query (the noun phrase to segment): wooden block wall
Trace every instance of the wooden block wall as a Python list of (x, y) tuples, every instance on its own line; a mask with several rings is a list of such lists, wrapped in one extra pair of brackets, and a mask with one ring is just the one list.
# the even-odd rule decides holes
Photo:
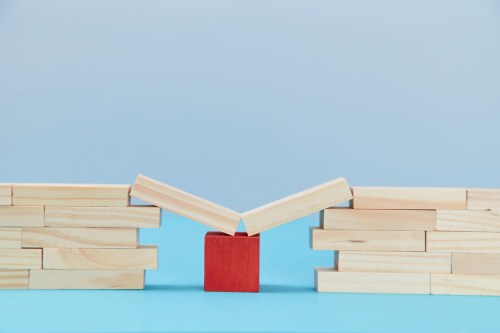
[(11, 206), (12, 204), (12, 184), (0, 183), (0, 206)]

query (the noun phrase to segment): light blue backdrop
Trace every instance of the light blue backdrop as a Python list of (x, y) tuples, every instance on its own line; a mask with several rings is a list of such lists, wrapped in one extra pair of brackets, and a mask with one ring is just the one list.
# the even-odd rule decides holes
[[(0, 182), (132, 183), (139, 172), (232, 209), (243, 212), (343, 175), (351, 185), (399, 186), (500, 187), (498, 145), (500, 141), (500, 2), (492, 1), (120, 1), (0, 1)], [(160, 245), (160, 270), (148, 273), (146, 291), (0, 291), (0, 332), (186, 331), (489, 332), (498, 332), (500, 297), (469, 297), (318, 294), (312, 290), (312, 267), (333, 265), (332, 251), (313, 251), (308, 248), (307, 227), (318, 223), (316, 214), (263, 233), (261, 253), (261, 294), (203, 293), (203, 236), (208, 228), (164, 211), (164, 224), (160, 230), (142, 230), (142, 243)]]

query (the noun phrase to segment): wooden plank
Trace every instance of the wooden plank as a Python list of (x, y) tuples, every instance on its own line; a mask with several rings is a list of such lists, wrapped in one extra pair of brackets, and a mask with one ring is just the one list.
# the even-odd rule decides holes
[(132, 248), (137, 249), (139, 237), (139, 229), (129, 228), (22, 228), (22, 241), (21, 243), (23, 248)]
[(130, 185), (102, 185), (80, 184), (14, 184), (12, 188), (13, 192), (12, 201), (13, 205), (19, 205), (24, 206), (28, 205), (57, 206), (96, 206), (100, 207), (105, 206), (128, 206), (130, 201), (129, 192), (130, 194)]
[(21, 247), (21, 228), (11, 228), (3, 227), (1, 228), (0, 229), (0, 249), (20, 249)]
[(346, 230), (326, 230), (315, 227), (310, 227), (310, 247), (314, 250), (335, 250), (358, 251), (380, 251), (401, 252), (425, 251), (425, 231), (368, 231)]
[(463, 210), (436, 210), (436, 230), (441, 231), (466, 231), (464, 232), (472, 231), (495, 232), (500, 232), (500, 211), (485, 211)]
[(452, 258), (452, 274), (462, 274), (485, 275), (483, 274), (492, 275), (500, 275), (500, 253), (453, 253)]
[(139, 174), (131, 191), (131, 196), (147, 202), (211, 227), (227, 234), (234, 235), (237, 227), (241, 218), (241, 214), (211, 202), (175, 188)]
[(144, 270), (47, 270), (31, 270), (29, 280), (29, 289), (143, 289), (145, 284), (145, 274)]
[(42, 269), (42, 249), (0, 249), (0, 269)]
[(82, 249), (60, 248), (43, 248), (43, 269), (69, 269), (96, 270), (108, 269), (117, 270), (140, 269), (157, 269), (158, 257), (158, 249), (157, 245), (141, 245), (136, 249)]
[(421, 231), (430, 230), (435, 230), (436, 224), (436, 212), (433, 210), (364, 210), (336, 207), (323, 210), (322, 219), (320, 217), (320, 226), (324, 229), (353, 230), (389, 230), (396, 231), (417, 230)]
[(12, 204), (12, 184), (0, 183), (0, 206), (11, 206)]
[(467, 209), (472, 210), (500, 210), (500, 189), (468, 189), (467, 192), (468, 199), (467, 200)]
[(317, 267), (314, 269), (315, 287), (318, 292), (355, 293), (378, 293), (401, 294), (430, 294), (430, 274), (418, 273), (371, 273), (349, 272), (339, 272), (331, 268), (321, 268)]
[(44, 227), (44, 206), (0, 206), (0, 227)]
[(137, 228), (159, 228), (161, 224), (161, 211), (160, 207), (150, 206), (108, 207), (65, 207), (47, 206), (45, 209), (45, 227), (71, 227), (75, 228), (90, 227)]
[(406, 252), (374, 252), (352, 251), (339, 251), (338, 267), (340, 272), (376, 272), (399, 273), (444, 273), (451, 274), (452, 262), (451, 253)]
[(0, 272), (0, 289), (28, 289), (29, 285), (29, 270), (15, 270), (9, 269), (5, 270), (1, 269)]
[(344, 178), (339, 178), (334, 180), (271, 203), (252, 210), (242, 214), (242, 220), (249, 235), (253, 235), (307, 215), (352, 199), (352, 195), (347, 182)]
[(479, 253), (500, 253), (500, 233), (476, 232), (460, 232), (428, 231), (426, 237), (427, 252), (442, 252)]
[(431, 274), (431, 294), (454, 295), (467, 295), (500, 296), (500, 275), (473, 275), (451, 274)]
[(463, 210), (467, 209), (467, 198), (466, 189), (456, 188), (415, 188), (393, 187), (352, 187), (353, 197), (353, 209), (435, 209), (458, 210)]

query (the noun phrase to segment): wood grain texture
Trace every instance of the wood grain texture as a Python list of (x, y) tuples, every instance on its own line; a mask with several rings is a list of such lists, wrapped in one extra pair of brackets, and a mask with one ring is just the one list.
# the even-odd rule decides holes
[(144, 270), (31, 270), (29, 280), (29, 289), (143, 289), (145, 284), (145, 274)]
[(324, 230), (317, 227), (310, 227), (310, 247), (314, 250), (335, 250), (358, 251), (371, 251), (408, 252), (418, 251), (425, 252), (425, 231), (369, 231), (347, 230)]
[(500, 275), (500, 253), (453, 253), (452, 258), (452, 274), (462, 274), (485, 275), (483, 274), (492, 275)]
[(334, 207), (323, 210), (322, 219), (320, 217), (320, 227), (324, 229), (351, 230), (378, 230), (407, 231), (414, 230), (418, 231), (435, 230), (436, 224), (436, 212), (433, 210), (364, 210), (347, 208)]
[(451, 274), (431, 274), (431, 294), (458, 295), (467, 295), (500, 296), (500, 275), (473, 275)]
[(137, 248), (139, 239), (139, 229), (129, 228), (22, 228), (22, 241), (21, 243), (23, 248), (133, 248)]
[(159, 207), (149, 206), (110, 207), (67, 207), (47, 206), (45, 209), (45, 227), (71, 227), (75, 228), (90, 227), (137, 228), (159, 228), (161, 224), (161, 210)]
[(0, 269), (42, 269), (42, 249), (0, 249)]
[(241, 214), (211, 202), (175, 188), (139, 174), (131, 191), (131, 196), (160, 207), (216, 229), (233, 236), (241, 218)]
[(352, 187), (353, 197), (353, 209), (360, 209), (435, 209), (458, 210), (463, 210), (467, 209), (467, 196), (466, 189), (456, 188), (415, 188), (393, 187)]
[(22, 206), (31, 205), (55, 206), (128, 206), (130, 201), (129, 192), (130, 194), (130, 185), (102, 185), (80, 184), (14, 184), (12, 188), (13, 192), (12, 201), (13, 205), (18, 205)]
[(64, 269), (99, 270), (106, 269), (117, 270), (140, 269), (157, 269), (158, 261), (158, 249), (157, 245), (141, 245), (136, 249), (82, 249), (60, 248), (43, 248), (43, 269)]
[(340, 272), (375, 272), (398, 273), (436, 273), (451, 274), (452, 262), (451, 253), (404, 252), (374, 252), (352, 251), (339, 251), (338, 267)]
[(44, 227), (44, 206), (0, 206), (0, 227)]
[(463, 253), (500, 253), (500, 233), (476, 232), (455, 232), (433, 231), (435, 232), (428, 231), (426, 237), (427, 252), (443, 252), (452, 253), (456, 252)]
[(0, 289), (28, 289), (29, 285), (29, 270), (10, 270), (12, 269), (5, 270), (1, 269), (0, 272)]
[(467, 192), (468, 199), (467, 202), (467, 209), (472, 210), (500, 210), (500, 189), (468, 189)]
[(11, 206), (12, 204), (12, 184), (0, 183), (0, 206)]
[(339, 272), (331, 268), (322, 268), (316, 267), (314, 270), (315, 288), (319, 292), (354, 293), (378, 293), (401, 294), (430, 294), (430, 274), (416, 273), (371, 273), (349, 272)]
[(21, 249), (21, 228), (15, 228), (1, 227), (0, 230), (0, 249)]
[(464, 210), (436, 210), (436, 230), (441, 231), (462, 231), (467, 232), (471, 231), (494, 232), (500, 232), (500, 211), (486, 211)]
[(339, 178), (334, 180), (307, 190), (268, 204), (242, 214), (242, 220), (249, 235), (253, 235), (304, 216), (352, 199), (352, 195), (347, 181), (343, 178)]

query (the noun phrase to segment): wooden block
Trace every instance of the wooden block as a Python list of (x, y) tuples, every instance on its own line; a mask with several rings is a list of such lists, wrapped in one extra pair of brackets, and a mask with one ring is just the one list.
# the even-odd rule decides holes
[(31, 270), (29, 280), (29, 289), (143, 289), (145, 284), (145, 274), (144, 270), (47, 270)]
[(353, 209), (441, 209), (452, 210), (463, 210), (467, 209), (467, 198), (466, 189), (456, 188), (413, 188), (391, 187), (352, 187), (353, 197)]
[(130, 194), (130, 185), (101, 185), (79, 184), (14, 184), (12, 200), (13, 205), (28, 206), (26, 205), (58, 206), (96, 206), (100, 207), (105, 206), (128, 206), (130, 201), (129, 192)]
[(139, 243), (139, 229), (129, 228), (22, 228), (22, 240), (21, 244), (23, 248), (131, 248), (136, 249)]
[(216, 229), (233, 236), (241, 218), (241, 214), (211, 202), (175, 188), (139, 174), (131, 191), (131, 196), (160, 207)]
[(96, 270), (108, 269), (117, 270), (142, 269), (157, 269), (158, 255), (158, 250), (157, 245), (141, 245), (136, 249), (82, 249), (60, 248), (43, 248), (43, 269), (61, 269)]
[(467, 192), (468, 199), (467, 200), (467, 209), (472, 210), (500, 210), (500, 189), (468, 189)]
[(0, 227), (44, 227), (44, 206), (0, 206)]
[(324, 230), (317, 227), (310, 227), (310, 247), (314, 250), (336, 250), (359, 251), (382, 251), (403, 252), (418, 251), (425, 252), (425, 231), (367, 231), (345, 230)]
[(259, 292), (259, 261), (260, 235), (249, 236), (244, 232), (237, 232), (233, 238), (220, 232), (208, 232), (205, 237), (205, 266), (204, 291), (235, 292)]
[(482, 295), (486, 296), (491, 295), (500, 295), (500, 275), (472, 275), (450, 274), (431, 274), (431, 294), (458, 295)]
[(45, 209), (45, 227), (71, 227), (75, 228), (90, 227), (136, 228), (159, 228), (161, 224), (161, 210), (159, 207), (149, 206), (110, 207), (63, 207), (47, 206)]
[(6, 228), (2, 227), (1, 229), (0, 227), (0, 249), (21, 249), (21, 228)]
[(433, 210), (364, 210), (336, 207), (323, 210), (324, 214), (320, 214), (320, 224), (321, 228), (326, 229), (359, 230), (389, 230), (396, 231), (415, 230), (420, 231), (431, 230), (435, 230), (436, 224), (436, 212)]
[(260, 207), (242, 214), (242, 220), (249, 235), (253, 235), (307, 215), (352, 199), (352, 195), (347, 182), (344, 178), (339, 178), (334, 180), (271, 203)]
[(0, 249), (0, 269), (42, 269), (42, 249)]
[(29, 285), (29, 270), (13, 270), (9, 269), (7, 270), (0, 270), (0, 289), (28, 289)]
[(493, 275), (500, 275), (500, 253), (453, 253), (452, 258), (452, 273), (454, 274)]
[(352, 251), (340, 251), (338, 262), (338, 270), (341, 272), (376, 272), (399, 273), (444, 273), (451, 274), (452, 263), (451, 253), (404, 252), (374, 252)]
[(354, 293), (378, 293), (401, 294), (430, 294), (430, 274), (416, 273), (371, 273), (349, 272), (339, 272), (331, 268), (322, 268), (316, 267), (314, 271), (315, 285), (315, 289), (319, 292)]
[(12, 204), (12, 184), (0, 183), (0, 206), (11, 206)]
[(426, 237), (427, 252), (442, 252), (479, 253), (500, 253), (500, 233), (476, 232), (451, 232), (433, 231), (435, 232), (428, 231)]
[(485, 211), (463, 210), (436, 210), (436, 230), (441, 231), (462, 231), (466, 232), (471, 231), (500, 232), (500, 211)]

